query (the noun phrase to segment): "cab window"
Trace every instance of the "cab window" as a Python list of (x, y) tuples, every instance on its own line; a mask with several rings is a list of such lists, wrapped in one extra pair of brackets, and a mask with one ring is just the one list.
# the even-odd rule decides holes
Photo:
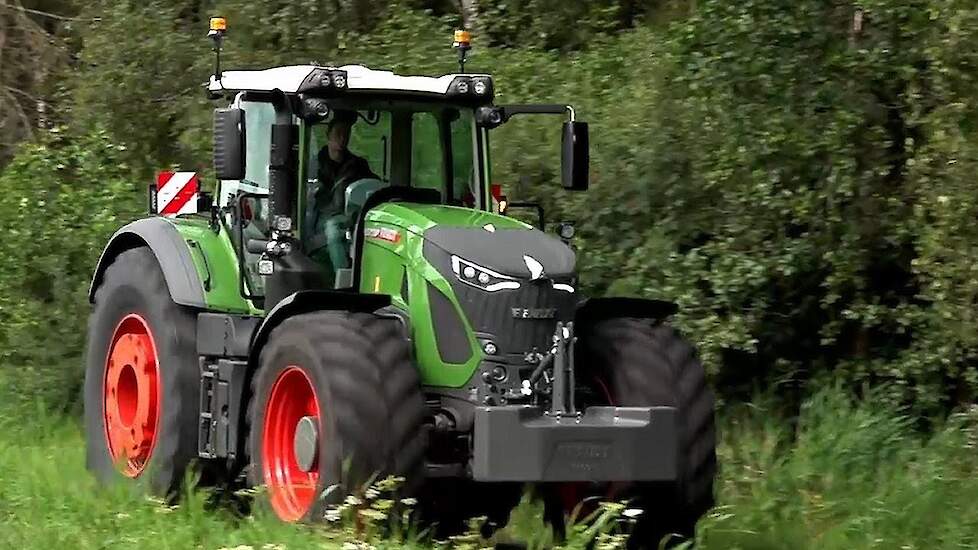
[[(349, 152), (364, 159), (372, 172), (385, 181), (390, 181), (389, 157), (391, 129), (391, 113), (387, 111), (365, 111), (356, 111), (356, 121), (350, 128), (350, 132), (348, 148)], [(312, 126), (307, 162), (309, 179), (318, 179), (319, 163), (328, 153), (329, 125), (325, 123)]]
[(412, 121), (412, 140), (411, 183), (413, 187), (434, 189), (445, 195), (445, 159), (440, 127), (438, 119), (433, 112), (418, 112), (413, 114)]

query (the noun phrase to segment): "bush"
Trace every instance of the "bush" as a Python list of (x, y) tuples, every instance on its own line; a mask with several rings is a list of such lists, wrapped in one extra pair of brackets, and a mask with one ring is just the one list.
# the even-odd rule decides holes
[[(756, 386), (776, 385), (796, 405), (815, 379), (842, 377), (855, 387), (890, 382), (891, 398), (929, 414), (978, 396), (978, 269), (975, 265), (978, 208), (970, 180), (978, 165), (974, 74), (978, 66), (978, 9), (964, 2), (873, 0), (858, 4), (771, 0), (674, 2), (647, 8), (606, 0), (585, 8), (535, 0), (530, 7), (560, 9), (554, 18), (537, 17), (533, 10), (491, 0), (481, 4), (484, 42), (477, 36), (468, 69), (496, 75), (498, 102), (573, 102), (592, 129), (592, 192), (578, 196), (558, 191), (559, 140), (556, 119), (518, 118), (493, 132), (493, 182), (504, 184), (511, 199), (539, 200), (551, 220), (577, 220), (581, 281), (590, 294), (632, 294), (678, 301), (678, 323), (698, 344), (723, 395), (747, 398)], [(82, 15), (102, 17), (97, 24), (79, 31), (83, 64), (71, 80), (73, 132), (104, 125), (127, 149), (115, 155), (143, 178), (172, 163), (200, 171), (209, 163), (208, 108), (196, 85), (208, 75), (211, 57), (198, 31), (207, 15), (178, 2), (157, 0), (144, 4), (95, 2)], [(308, 8), (229, 0), (221, 6), (238, 15), (226, 45), (225, 67), (260, 67), (312, 59), (339, 64), (354, 62), (411, 73), (442, 73), (457, 70), (448, 39), (459, 18), (416, 9), (427, 6), (448, 14), (445, 2), (407, 1)], [(154, 31), (164, 18), (167, 32)], [(580, 27), (563, 28), (575, 17)]]
[(128, 167), (119, 160), (125, 148), (112, 142), (106, 133), (98, 131), (79, 136), (66, 136), (59, 130), (52, 130), (38, 142), (24, 146), (0, 175), (0, 226), (5, 227), (5, 238), (0, 241), (0, 257), (4, 258), (4, 268), (0, 273), (0, 363), (7, 372), (0, 390), (20, 398), (42, 401), (57, 407), (68, 407), (76, 397), (82, 378), (81, 354), (84, 344), (89, 307), (87, 295), (90, 278), (99, 255), (109, 236), (140, 209), (140, 202), (128, 177)]

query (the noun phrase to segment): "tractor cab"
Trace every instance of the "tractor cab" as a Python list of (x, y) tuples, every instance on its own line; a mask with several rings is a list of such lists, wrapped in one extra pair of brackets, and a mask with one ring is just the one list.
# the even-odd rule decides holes
[[(381, 291), (382, 284), (364, 285), (362, 267), (364, 231), (368, 242), (412, 227), (368, 227), (366, 213), (382, 202), (420, 202), (445, 206), (430, 222), (437, 223), (469, 215), (502, 213), (490, 187), (489, 133), (517, 113), (561, 114), (573, 120), (565, 124), (564, 173), (567, 188), (585, 189), (587, 178), (587, 125), (574, 121), (573, 109), (563, 105), (493, 105), (493, 79), (486, 74), (451, 74), (437, 77), (401, 75), (358, 65), (334, 67), (303, 65), (252, 71), (225, 71), (211, 77), (209, 93), (232, 99), (228, 108), (215, 110), (215, 167), (220, 184), (218, 206), (226, 212), (240, 255), (243, 294), (261, 306), (273, 305), (294, 291), (312, 288)], [(274, 292), (271, 305), (266, 297), (269, 280), (285, 247), (304, 256), (297, 264), (281, 267), (293, 277)], [(518, 223), (510, 220), (495, 224), (510, 225)]]

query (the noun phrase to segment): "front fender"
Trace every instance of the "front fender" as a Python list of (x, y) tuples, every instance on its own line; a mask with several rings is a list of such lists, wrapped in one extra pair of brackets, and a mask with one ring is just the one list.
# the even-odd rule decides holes
[(162, 271), (172, 299), (175, 303), (186, 306), (203, 308), (207, 306), (204, 289), (196, 268), (188, 245), (181, 233), (169, 222), (162, 218), (154, 217), (137, 220), (121, 228), (113, 235), (100, 257), (93, 276), (89, 292), (89, 302), (94, 303), (95, 292), (102, 283), (105, 270), (120, 253), (130, 249), (146, 246), (153, 252)]
[(296, 292), (280, 301), (269, 311), (252, 337), (249, 358), (249, 363), (252, 368), (257, 368), (261, 351), (273, 329), (286, 319), (297, 315), (319, 311), (376, 312), (391, 305), (391, 296), (384, 294), (370, 294), (344, 291), (322, 290), (306, 290)]
[(621, 297), (604, 297), (588, 299), (578, 307), (575, 313), (575, 322), (576, 326), (582, 326), (606, 319), (617, 317), (624, 317), (662, 320), (675, 314), (678, 310), (678, 306), (671, 302), (639, 298)]

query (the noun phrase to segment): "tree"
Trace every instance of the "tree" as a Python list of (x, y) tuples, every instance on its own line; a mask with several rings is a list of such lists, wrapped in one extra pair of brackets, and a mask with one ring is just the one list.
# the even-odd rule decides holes
[(62, 10), (68, 7), (62, 2), (33, 2), (25, 3), (20, 0), (0, 0), (0, 167), (8, 160), (15, 146), (24, 139), (31, 137), (38, 126), (44, 122), (47, 99), (47, 88), (48, 78), (67, 57), (57, 37), (60, 24), (66, 20), (65, 16), (46, 11), (40, 8)]

